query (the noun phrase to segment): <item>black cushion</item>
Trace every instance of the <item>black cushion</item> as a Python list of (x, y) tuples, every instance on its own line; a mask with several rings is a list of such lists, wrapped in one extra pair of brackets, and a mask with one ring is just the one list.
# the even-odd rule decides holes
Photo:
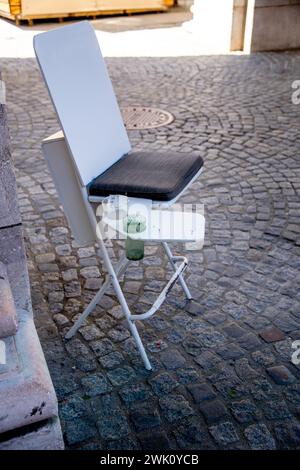
[(196, 154), (172, 152), (155, 152), (137, 151), (128, 154), (123, 157), (102, 174), (93, 180), (89, 186), (89, 194), (95, 196), (107, 196), (113, 194), (118, 194), (155, 200), (162, 200), (167, 201), (176, 197), (186, 186), (202, 167), (203, 161), (201, 157)]

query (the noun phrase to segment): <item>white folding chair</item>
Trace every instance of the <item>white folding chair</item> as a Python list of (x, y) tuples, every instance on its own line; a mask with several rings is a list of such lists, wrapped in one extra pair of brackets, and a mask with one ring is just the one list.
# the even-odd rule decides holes
[[(132, 151), (119, 109), (94, 30), (87, 20), (34, 36), (34, 47), (37, 59), (63, 131), (44, 140), (42, 148), (74, 237), (80, 243), (91, 243), (98, 242), (107, 273), (105, 282), (77, 321), (66, 335), (67, 340), (74, 335), (112, 284), (147, 370), (152, 369), (137, 329), (135, 322), (149, 318), (159, 309), (173, 285), (178, 280), (188, 300), (192, 298), (184, 279), (183, 274), (188, 262), (184, 256), (173, 256), (167, 242), (171, 240), (191, 241), (204, 239), (204, 217), (199, 214), (190, 215), (178, 213), (173, 220), (176, 226), (179, 220), (183, 226), (190, 227), (184, 235), (179, 235), (167, 229), (169, 222), (165, 223), (164, 230), (159, 226), (158, 218), (150, 212), (152, 222), (146, 233), (142, 235), (143, 239), (161, 241), (174, 273), (150, 309), (144, 314), (132, 314), (126, 301), (118, 279), (125, 271), (128, 261), (125, 256), (114, 267), (102, 236), (97, 229), (96, 204), (103, 203), (110, 195), (126, 195), (129, 201), (151, 201), (151, 209), (165, 208), (171, 206), (197, 177), (202, 169), (202, 159), (197, 155), (170, 152), (136, 152)], [(163, 220), (169, 220), (167, 214)]]

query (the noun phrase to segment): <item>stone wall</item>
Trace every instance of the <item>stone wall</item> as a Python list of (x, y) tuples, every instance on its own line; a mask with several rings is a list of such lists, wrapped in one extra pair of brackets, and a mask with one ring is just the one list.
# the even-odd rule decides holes
[(300, 0), (255, 0), (254, 16), (251, 45), (251, 51), (285, 50), (290, 49), (300, 48)]
[(33, 321), (26, 257), (24, 248), (20, 213), (18, 208), (16, 183), (12, 166), (6, 112), (3, 95), (0, 101), (0, 449), (63, 449), (63, 441), (58, 417), (57, 400)]

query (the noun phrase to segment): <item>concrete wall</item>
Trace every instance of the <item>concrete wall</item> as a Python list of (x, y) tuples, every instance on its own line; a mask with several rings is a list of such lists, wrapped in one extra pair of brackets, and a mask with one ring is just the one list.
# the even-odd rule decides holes
[[(17, 191), (11, 158), (5, 101), (2, 96), (0, 100), (0, 278), (0, 344), (1, 348), (0, 363), (0, 451), (4, 449), (63, 449), (63, 441), (58, 417), (57, 400), (35, 327), (32, 313), (29, 282), (20, 216), (17, 200)], [(21, 432), (25, 425), (27, 433)]]
[(251, 45), (251, 51), (285, 50), (290, 49), (300, 48), (300, 0), (256, 0), (255, 5), (253, 23)]

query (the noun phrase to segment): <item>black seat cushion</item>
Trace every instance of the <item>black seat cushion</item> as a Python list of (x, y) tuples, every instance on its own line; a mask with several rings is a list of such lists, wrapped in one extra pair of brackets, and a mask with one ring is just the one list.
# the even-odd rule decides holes
[(186, 186), (202, 167), (203, 161), (201, 157), (196, 154), (172, 152), (155, 152), (138, 151), (127, 154), (123, 157), (102, 174), (93, 180), (89, 186), (89, 195), (98, 196), (107, 196), (113, 194), (120, 194), (135, 197), (139, 197), (148, 199), (168, 201), (176, 197)]

